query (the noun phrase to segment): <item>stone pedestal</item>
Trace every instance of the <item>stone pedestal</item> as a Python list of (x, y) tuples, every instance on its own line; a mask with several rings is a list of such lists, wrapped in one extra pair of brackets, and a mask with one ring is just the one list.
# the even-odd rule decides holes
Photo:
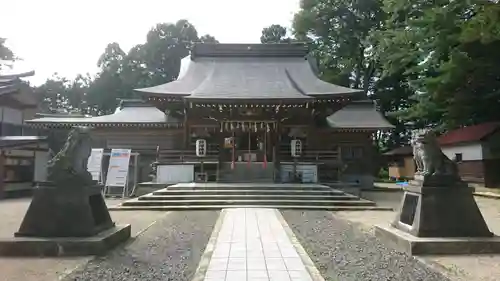
[(43, 183), (38, 185), (34, 192), (34, 196), (18, 232), (15, 233), (15, 237), (89, 237), (114, 226), (104, 200), (99, 186), (83, 187), (60, 186), (55, 186), (49, 183)]
[(490, 232), (473, 196), (473, 189), (463, 182), (452, 179), (442, 178), (438, 181), (434, 179), (421, 179), (417, 177), (416, 181), (411, 181), (405, 190), (398, 215), (389, 227), (379, 225), (376, 229), (376, 235), (393, 243), (401, 250), (413, 254), (462, 254), (485, 253), (496, 253), (500, 251), (500, 239)]
[(405, 190), (400, 209), (395, 221), (391, 225), (394, 227), (417, 237), (489, 237), (494, 236), (489, 230), (485, 221), (477, 205), (473, 195), (473, 188), (469, 187), (465, 184), (459, 183), (455, 186), (449, 186), (433, 187), (424, 185), (419, 182), (412, 181)]
[(100, 187), (96, 186), (87, 187), (69, 186), (56, 186), (49, 183), (39, 184), (35, 190), (31, 203), (18, 231), (13, 238), (0, 240), (0, 255), (9, 256), (50, 256), (73, 255), (99, 255), (130, 238), (131, 232), (130, 225), (116, 226), (111, 219), (108, 209), (102, 196)]

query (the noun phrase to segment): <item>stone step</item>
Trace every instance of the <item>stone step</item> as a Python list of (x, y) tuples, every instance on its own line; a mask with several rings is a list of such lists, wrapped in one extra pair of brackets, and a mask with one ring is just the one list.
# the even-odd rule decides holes
[(143, 200), (133, 199), (122, 203), (122, 206), (162, 206), (185, 205), (257, 205), (261, 206), (270, 205), (279, 205), (283, 206), (288, 205), (302, 205), (324, 206), (324, 205), (337, 206), (349, 205), (350, 206), (374, 206), (376, 203), (365, 200), (293, 200), (289, 199), (285, 200), (281, 199), (255, 200), (236, 199), (232, 200), (226, 200), (222, 199), (218, 200), (170, 200), (166, 201), (158, 200)]
[(264, 190), (250, 190), (244, 189), (238, 190), (239, 189), (230, 190), (232, 189), (220, 190), (176, 190), (165, 189), (153, 192), (152, 195), (167, 195), (171, 196), (180, 195), (199, 195), (203, 196), (208, 195), (282, 195), (284, 194), (301, 196), (312, 195), (324, 196), (333, 195), (342, 195), (346, 193), (338, 190), (328, 189), (330, 190), (301, 190), (297, 189), (289, 190), (278, 189)]
[(142, 187), (146, 187), (162, 189), (167, 187), (169, 185), (167, 184), (152, 182), (142, 182), (137, 184), (139, 185), (137, 186)]
[(239, 183), (208, 183), (192, 185), (193, 184), (179, 184), (173, 185), (168, 187), (168, 190), (189, 190), (195, 188), (198, 190), (234, 190), (238, 189), (255, 190), (274, 190), (278, 189), (283, 190), (314, 190), (325, 191), (332, 190), (331, 188), (325, 185), (315, 184), (294, 184), (292, 183), (286, 184), (264, 183), (246, 182)]
[(225, 194), (205, 195), (200, 194), (182, 195), (148, 195), (142, 196), (137, 199), (141, 200), (160, 201), (183, 200), (274, 200), (279, 199), (302, 200), (359, 200), (359, 198), (355, 196), (345, 194), (343, 195), (292, 195), (286, 193), (282, 194), (269, 194), (259, 195), (233, 194), (229, 195)]
[(196, 206), (190, 205), (168, 206), (115, 206), (107, 208), (112, 211), (137, 211), (141, 210), (158, 211), (179, 211), (202, 210), (217, 210), (225, 208), (264, 208), (287, 209), (316, 210), (339, 211), (365, 211), (369, 210), (374, 211), (374, 210), (381, 211), (393, 211), (393, 208), (389, 207), (381, 206), (329, 206), (303, 205), (281, 205), (278, 204), (274, 205), (210, 205)]

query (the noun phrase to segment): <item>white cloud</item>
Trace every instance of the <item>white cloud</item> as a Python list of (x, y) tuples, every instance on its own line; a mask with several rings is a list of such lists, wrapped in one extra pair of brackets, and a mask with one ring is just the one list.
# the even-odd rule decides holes
[(18, 70), (35, 69), (36, 75), (31, 81), (37, 84), (41, 83), (55, 72), (72, 79), (78, 73), (95, 72), (97, 59), (108, 43), (116, 41), (126, 50), (144, 41), (147, 31), (158, 22), (174, 22), (180, 19), (187, 19), (196, 27), (200, 35), (209, 33), (223, 43), (246, 43), (259, 42), (262, 28), (272, 24), (290, 25), (294, 13), (298, 10), (299, 0), (255, 0), (251, 1), (235, 0), (143, 0), (137, 1), (125, 0), (88, 0), (84, 1), (64, 0), (18, 0), (14, 1), (3, 1), (0, 19), (0, 36), (8, 39), (7, 44), (24, 61), (15, 65)]

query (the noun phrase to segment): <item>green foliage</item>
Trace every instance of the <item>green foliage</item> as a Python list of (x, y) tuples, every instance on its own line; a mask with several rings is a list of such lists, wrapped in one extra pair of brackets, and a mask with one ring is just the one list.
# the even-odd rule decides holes
[[(406, 76), (402, 73), (396, 73), (382, 77), (381, 60), (385, 59), (376, 52), (379, 42), (375, 35), (383, 29), (388, 16), (384, 11), (382, 2), (378, 0), (302, 0), (300, 10), (294, 17), (293, 25), (295, 38), (309, 39), (312, 43), (313, 52), (319, 63), (320, 74), (322, 79), (329, 82), (345, 86), (362, 89), (373, 99), (377, 102), (379, 109), (383, 114), (406, 109), (410, 105), (409, 97), (415, 93), (409, 86)], [(389, 115), (389, 121), (396, 125), (396, 129), (389, 133), (376, 133), (376, 140), (383, 150), (398, 146), (407, 141), (408, 134), (403, 120), (396, 115)]]
[(415, 1), (399, 0), (301, 0), (301, 10), (294, 17), (293, 26), (295, 38), (308, 39), (312, 42), (313, 52), (319, 63), (321, 78), (332, 83), (363, 89), (377, 104), (379, 108), (396, 127), (391, 133), (376, 133), (376, 140), (382, 150), (408, 143), (409, 133), (405, 123), (412, 122), (417, 127), (429, 126), (444, 130), (489, 121), (500, 120), (500, 67), (500, 5), (498, 1), (466, 0)]
[(500, 70), (498, 66), (500, 59), (499, 49), (500, 45), (500, 4), (487, 1), (456, 1), (446, 0), (435, 2), (421, 0), (417, 1), (394, 0), (385, 2), (385, 9), (390, 16), (386, 22), (387, 29), (378, 33), (379, 43), (377, 50), (382, 62), (383, 74), (387, 76), (396, 73), (403, 73), (409, 78), (410, 86), (419, 93), (412, 98), (416, 101), (407, 110), (401, 112), (401, 117), (417, 122), (420, 126), (429, 125), (445, 130), (467, 125), (500, 120), (500, 114), (497, 109), (500, 105)]
[(2, 66), (6, 66), (7, 65), (6, 62), (11, 62), (15, 60), (15, 58), (14, 54), (9, 48), (5, 46), (6, 39), (0, 37), (0, 71), (2, 68)]
[(189, 54), (189, 48), (196, 42), (219, 43), (213, 36), (207, 35), (199, 37), (195, 27), (185, 20), (180, 20), (175, 23), (163, 23), (155, 25), (147, 34), (145, 43), (136, 45), (126, 53), (117, 42), (109, 43), (98, 60), (97, 65), (101, 70), (93, 77), (79, 75), (75, 80), (70, 81), (57, 75), (48, 80), (36, 90), (43, 100), (42, 107), (45, 112), (66, 111), (64, 112), (77, 111), (86, 114), (97, 115), (113, 113), (118, 103), (118, 99), (129, 98), (138, 98), (134, 89), (166, 83), (176, 79), (180, 70), (181, 59)]
[(261, 37), (260, 38), (261, 43), (291, 43), (293, 39), (289, 37), (287, 37), (287, 29), (280, 25), (274, 24), (270, 26), (263, 28)]
[(379, 171), (377, 176), (379, 180), (380, 179), (389, 179), (389, 175), (388, 168), (386, 167), (382, 167)]

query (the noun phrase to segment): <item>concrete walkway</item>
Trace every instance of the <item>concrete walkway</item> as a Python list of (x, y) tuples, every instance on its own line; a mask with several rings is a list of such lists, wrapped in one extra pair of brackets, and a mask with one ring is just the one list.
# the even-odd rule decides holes
[(313, 281), (303, 261), (310, 259), (299, 254), (283, 226), (276, 209), (242, 208), (240, 209), (227, 209), (223, 221), (205, 277), (205, 281), (279, 281)]

